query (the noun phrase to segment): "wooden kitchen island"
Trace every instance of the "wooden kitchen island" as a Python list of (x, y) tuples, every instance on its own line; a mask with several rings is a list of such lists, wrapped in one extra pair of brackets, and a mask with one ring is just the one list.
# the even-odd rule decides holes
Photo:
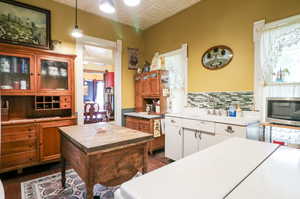
[(144, 173), (147, 173), (148, 149), (148, 143), (153, 139), (152, 135), (138, 131), (106, 123), (102, 123), (98, 124), (92, 124), (80, 126), (76, 126), (62, 127), (59, 129), (61, 133), (62, 174), (62, 185), (65, 189), (65, 174), (66, 164), (75, 170), (81, 178), (86, 183), (87, 195), (88, 199), (93, 198), (93, 186), (98, 183), (107, 186), (116, 186), (130, 179), (140, 170)]

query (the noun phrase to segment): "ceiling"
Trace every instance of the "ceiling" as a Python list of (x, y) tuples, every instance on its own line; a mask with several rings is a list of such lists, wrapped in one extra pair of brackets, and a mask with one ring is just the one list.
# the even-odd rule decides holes
[(101, 66), (106, 65), (112, 65), (113, 63), (113, 52), (111, 49), (107, 49), (95, 46), (88, 45), (84, 45), (84, 64), (92, 64)]
[[(116, 8), (116, 13), (111, 15), (101, 12), (98, 7), (99, 0), (78, 0), (78, 8), (82, 10), (114, 20), (134, 27), (140, 29), (146, 29), (153, 25), (158, 23), (169, 17), (174, 15), (179, 12), (193, 5), (202, 0), (143, 0), (139, 6), (135, 7), (129, 7), (124, 4), (122, 0), (114, 0)], [(74, 7), (75, 3), (75, 0), (53, 0)]]

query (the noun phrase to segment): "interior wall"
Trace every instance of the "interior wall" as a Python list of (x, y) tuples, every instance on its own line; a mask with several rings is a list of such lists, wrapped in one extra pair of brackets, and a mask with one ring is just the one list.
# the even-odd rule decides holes
[[(187, 9), (144, 31), (143, 36), (145, 43), (145, 59), (150, 60), (156, 51), (163, 53), (180, 48), (183, 43), (187, 43), (189, 60), (188, 69), (188, 92), (194, 92), (221, 91), (246, 91), (253, 90), (254, 58), (253, 31), (253, 22), (264, 19), (268, 22), (288, 17), (294, 15), (300, 14), (299, 0), (230, 0), (223, 1), (217, 0), (202, 0), (201, 2)], [(215, 45), (226, 45), (233, 49), (234, 55), (233, 61), (226, 67), (220, 70), (214, 71), (210, 71), (202, 67), (201, 60), (203, 54), (206, 50)]]
[[(134, 107), (134, 78), (135, 70), (128, 70), (128, 65), (127, 48), (139, 48), (142, 53), (143, 51), (143, 47), (142, 32), (138, 32), (132, 27), (115, 22), (108, 19), (85, 12), (80, 10), (78, 13), (78, 22), (80, 27), (84, 32), (85, 35), (113, 41), (122, 40), (123, 51), (122, 52), (122, 108), (130, 108)], [(51, 16), (52, 39), (62, 41), (61, 45), (58, 52), (75, 54), (76, 40), (70, 36), (70, 34), (74, 26), (74, 8), (49, 0), (18, 0), (21, 2), (51, 10)]]

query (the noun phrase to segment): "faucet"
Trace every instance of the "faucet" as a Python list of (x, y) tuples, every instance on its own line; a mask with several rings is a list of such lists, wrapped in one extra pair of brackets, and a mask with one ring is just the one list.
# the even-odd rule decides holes
[(209, 106), (212, 106), (213, 108), (213, 112), (211, 113), (208, 109), (208, 114), (217, 115), (216, 108), (216, 102), (214, 97), (209, 97), (208, 100)]

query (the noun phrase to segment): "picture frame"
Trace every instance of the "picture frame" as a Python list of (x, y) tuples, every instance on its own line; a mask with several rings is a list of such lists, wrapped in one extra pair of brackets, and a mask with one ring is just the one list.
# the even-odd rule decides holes
[(219, 45), (208, 49), (203, 55), (201, 60), (202, 62), (203, 67), (209, 70), (216, 70), (221, 69), (230, 64), (233, 58), (233, 51), (230, 47), (223, 45)]
[(129, 58), (128, 69), (131, 70), (136, 70), (138, 69), (139, 59), (139, 49), (135, 48), (128, 48), (128, 60)]
[(50, 10), (45, 9), (15, 1), (9, 0), (0, 0), (0, 42), (37, 48), (46, 49), (48, 50), (51, 49), (51, 14)]

